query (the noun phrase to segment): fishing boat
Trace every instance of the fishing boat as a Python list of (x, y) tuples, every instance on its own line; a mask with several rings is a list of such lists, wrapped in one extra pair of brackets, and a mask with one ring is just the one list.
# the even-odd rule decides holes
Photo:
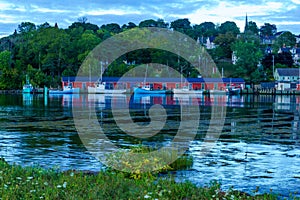
[(149, 86), (151, 85), (145, 85), (141, 87), (134, 88), (134, 94), (166, 94), (166, 90), (154, 90), (154, 89)]
[(229, 95), (239, 95), (240, 93), (240, 88), (233, 87), (229, 87), (231, 88), (226, 89), (226, 94)]
[[(175, 88), (171, 91), (175, 94), (202, 94), (203, 92), (203, 90), (196, 90), (192, 89), (192, 85), (191, 84), (187, 85), (186, 78), (184, 84), (183, 82), (183, 70), (181, 65), (180, 80), (180, 88)], [(179, 62), (179, 57), (178, 60), (178, 65), (180, 65)]]
[[(106, 88), (106, 82), (104, 82), (102, 81), (103, 67), (103, 63), (101, 60), (100, 65), (101, 65), (100, 72), (100, 77), (96, 83), (95, 82), (94, 86), (88, 86), (88, 93), (91, 94), (121, 94), (126, 93), (126, 89), (110, 89)], [(90, 72), (90, 78), (91, 76), (91, 70)]]
[(229, 95), (239, 95), (240, 93), (241, 88), (240, 87), (236, 87), (235, 85), (231, 83), (231, 77), (230, 79), (230, 84), (228, 88), (226, 88), (226, 94)]
[(121, 94), (126, 93), (126, 89), (106, 89), (106, 84), (107, 83), (103, 82), (98, 81), (98, 83), (97, 81), (93, 87), (92, 86), (88, 86), (88, 93), (93, 94)]
[(202, 94), (203, 92), (203, 90), (195, 90), (188, 88), (190, 87), (185, 86), (181, 88), (174, 88), (173, 91), (174, 94)]
[(74, 88), (70, 82), (68, 85), (63, 87), (63, 90), (49, 90), (49, 94), (69, 94), (78, 93), (80, 92), (80, 88)]
[(32, 84), (30, 84), (28, 76), (26, 74), (26, 82), (23, 86), (23, 88), (22, 92), (25, 93), (33, 93), (34, 91), (34, 86), (33, 88)]
[(225, 90), (221, 90), (215, 89), (213, 90), (209, 90), (209, 94), (215, 95), (213, 94), (218, 95), (225, 95), (226, 93), (226, 91)]
[(167, 90), (155, 89), (149, 84), (146, 84), (146, 80), (148, 68), (148, 66), (147, 64), (145, 74), (144, 81), (143, 85), (140, 87), (138, 87), (134, 88), (134, 94), (166, 94)]

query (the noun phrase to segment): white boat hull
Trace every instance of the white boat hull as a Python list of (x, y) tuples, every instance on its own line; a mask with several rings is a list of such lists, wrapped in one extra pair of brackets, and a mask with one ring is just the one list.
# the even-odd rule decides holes
[(173, 93), (176, 94), (201, 94), (204, 92), (201, 90), (191, 90), (183, 88), (184, 89), (173, 89)]
[(88, 89), (88, 93), (91, 94), (121, 94), (126, 93), (126, 89), (106, 89), (102, 87), (99, 88), (95, 87), (90, 87), (89, 85)]
[(226, 91), (220, 90), (210, 90), (209, 93), (211, 94), (224, 95), (226, 94)]
[(49, 90), (49, 94), (76, 94), (80, 93), (80, 88), (73, 88), (69, 86), (66, 86), (62, 89), (64, 90)]

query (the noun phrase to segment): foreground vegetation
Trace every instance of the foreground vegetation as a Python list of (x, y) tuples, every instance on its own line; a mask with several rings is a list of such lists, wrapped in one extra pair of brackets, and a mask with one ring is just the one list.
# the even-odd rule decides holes
[(125, 173), (109, 171), (96, 173), (78, 172), (73, 171), (63, 172), (58, 172), (54, 170), (47, 170), (36, 167), (30, 167), (24, 168), (14, 165), (10, 165), (1, 158), (0, 165), (0, 199), (89, 199), (278, 199), (275, 195), (270, 194), (251, 196), (241, 192), (232, 190), (225, 192), (220, 190), (220, 184), (215, 182), (206, 187), (198, 187), (190, 182), (178, 183), (170, 176), (169, 178), (143, 177), (139, 179), (127, 178), (128, 177)]

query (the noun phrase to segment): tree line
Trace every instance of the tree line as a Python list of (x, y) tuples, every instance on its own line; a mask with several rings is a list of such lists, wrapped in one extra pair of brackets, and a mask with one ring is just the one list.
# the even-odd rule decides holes
[[(57, 23), (53, 26), (46, 22), (40, 25), (36, 25), (31, 22), (22, 22), (14, 33), (4, 38), (0, 38), (0, 89), (20, 89), (25, 82), (26, 75), (30, 77), (30, 81), (34, 86), (41, 87), (45, 86), (52, 87), (56, 87), (60, 85), (60, 80), (62, 76), (76, 76), (78, 70), (90, 51), (94, 49), (101, 42), (112, 36), (130, 29), (138, 27), (155, 27), (173, 29), (189, 36), (204, 46), (206, 38), (210, 38), (216, 44), (216, 48), (208, 50), (220, 71), (224, 67), (225, 76), (240, 77), (257, 82), (264, 80), (270, 80), (272, 77), (268, 74), (270, 70), (270, 55), (264, 55), (264, 50), (267, 45), (262, 45), (260, 41), (261, 37), (272, 36), (277, 32), (276, 25), (266, 23), (259, 28), (254, 21), (248, 22), (246, 29), (242, 34), (235, 22), (229, 21), (217, 25), (211, 22), (206, 22), (192, 26), (188, 19), (180, 19), (167, 23), (161, 19), (156, 20), (150, 19), (142, 21), (137, 25), (132, 22), (121, 26), (116, 23), (105, 24), (100, 26), (87, 22), (87, 18), (82, 17), (65, 29), (59, 28)], [(182, 70), (186, 77), (196, 77), (200, 74), (190, 67), (189, 63), (182, 59), (178, 63), (178, 56), (160, 50), (152, 49), (144, 49), (128, 53), (112, 63), (110, 67), (105, 71), (105, 76), (121, 76), (136, 65), (151, 62), (155, 62), (168, 65), (179, 71)], [(284, 44), (291, 46), (296, 44), (292, 33), (288, 32), (278, 38), (272, 48), (278, 49)], [(282, 65), (291, 66), (290, 59), (287, 55), (281, 63), (276, 59), (278, 65)], [(232, 52), (235, 52), (238, 58), (237, 65), (232, 65), (231, 60)], [(262, 68), (257, 65), (260, 60), (262, 64)]]

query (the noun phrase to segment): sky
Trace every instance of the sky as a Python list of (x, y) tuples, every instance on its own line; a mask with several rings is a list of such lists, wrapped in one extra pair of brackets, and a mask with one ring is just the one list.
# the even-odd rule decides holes
[(44, 0), (0, 0), (0, 38), (12, 34), (21, 22), (32, 22), (38, 25), (48, 22), (52, 27), (56, 22), (60, 28), (67, 28), (81, 17), (86, 17), (88, 22), (99, 26), (110, 23), (118, 23), (120, 26), (129, 22), (132, 22), (138, 25), (141, 21), (148, 19), (164, 19), (164, 21), (169, 23), (177, 19), (188, 18), (192, 25), (207, 22), (212, 22), (216, 24), (221, 24), (227, 21), (234, 21), (240, 29), (240, 31), (244, 31), (246, 12), (248, 16), (248, 21), (256, 22), (259, 27), (266, 23), (275, 24), (278, 31), (289, 31), (296, 35), (300, 35), (300, 0), (283, 0), (279, 1), (271, 0), (230, 0), (226, 1), (214, 0), (205, 1), (203, 0), (59, 0), (54, 0), (50, 1)]

